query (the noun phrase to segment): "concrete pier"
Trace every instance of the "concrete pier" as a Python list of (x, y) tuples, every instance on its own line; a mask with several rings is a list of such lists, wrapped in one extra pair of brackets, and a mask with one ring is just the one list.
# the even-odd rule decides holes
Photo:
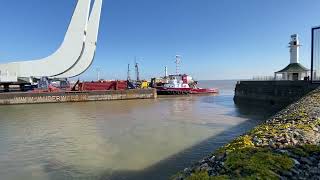
[(75, 92), (61, 92), (39, 93), (26, 92), (10, 93), (0, 93), (0, 105), (26, 104), (52, 103), (76, 102), (95, 101), (123, 100), (138, 99), (150, 99), (157, 98), (157, 94), (155, 89), (135, 89), (133, 90), (121, 90), (101, 91), (97, 91)]
[(320, 86), (320, 84), (313, 84), (308, 81), (240, 81), (236, 84), (234, 100), (236, 104), (249, 104), (253, 105), (262, 103), (266, 105), (269, 105), (274, 108), (280, 109), (298, 100), (305, 95)]

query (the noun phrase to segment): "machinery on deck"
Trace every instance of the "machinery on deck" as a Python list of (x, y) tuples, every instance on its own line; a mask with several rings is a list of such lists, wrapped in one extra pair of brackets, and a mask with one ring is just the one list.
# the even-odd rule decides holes
[(134, 89), (138, 88), (143, 89), (149, 88), (149, 82), (145, 80), (141, 80), (140, 77), (140, 72), (139, 65), (135, 60), (135, 76), (136, 74), (135, 80), (131, 79), (130, 70), (130, 64), (128, 64), (127, 78), (128, 88), (130, 89)]

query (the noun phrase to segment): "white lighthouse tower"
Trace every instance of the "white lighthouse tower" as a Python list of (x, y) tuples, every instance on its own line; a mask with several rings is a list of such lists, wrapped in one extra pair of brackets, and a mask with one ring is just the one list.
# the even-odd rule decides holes
[(299, 80), (303, 80), (308, 78), (308, 74), (309, 70), (299, 63), (299, 52), (301, 44), (300, 43), (299, 38), (297, 34), (293, 34), (292, 36), (291, 34), (291, 39), (289, 43), (290, 53), (290, 62), (288, 66), (287, 66), (283, 69), (279, 71), (275, 72), (275, 79), (278, 80), (295, 80), (293, 81)]
[(301, 47), (299, 40), (299, 36), (297, 34), (293, 34), (292, 36), (291, 34), (291, 41), (289, 42), (290, 54), (290, 64), (295, 63), (299, 63), (299, 55), (300, 45)]

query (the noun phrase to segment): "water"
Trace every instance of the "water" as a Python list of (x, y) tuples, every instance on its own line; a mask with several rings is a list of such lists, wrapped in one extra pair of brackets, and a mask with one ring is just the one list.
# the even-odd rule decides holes
[(206, 87), (219, 87), (221, 92), (219, 96), (198, 96), (166, 98), (161, 98), (154, 100), (143, 100), (100, 102), (53, 104), (6, 106), (0, 106), (0, 169), (1, 179), (18, 180), (39, 179), (43, 180), (60, 179), (166, 179), (185, 167), (207, 155), (214, 149), (220, 146), (249, 129), (268, 117), (271, 113), (262, 108), (235, 107), (232, 99), (235, 81), (201, 81), (200, 85)]

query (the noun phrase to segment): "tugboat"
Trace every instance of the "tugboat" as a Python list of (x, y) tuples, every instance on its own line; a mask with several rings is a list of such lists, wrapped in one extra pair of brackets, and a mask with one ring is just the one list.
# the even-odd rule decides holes
[(211, 89), (200, 88), (197, 86), (198, 82), (194, 81), (192, 77), (186, 74), (180, 74), (179, 72), (181, 60), (181, 56), (180, 55), (176, 55), (176, 61), (175, 59), (176, 69), (176, 75), (168, 75), (168, 71), (166, 66), (165, 69), (165, 76), (161, 78), (152, 78), (150, 86), (157, 89), (157, 94), (160, 95), (178, 95), (197, 94), (207, 94), (218, 93), (218, 89), (211, 88)]
[(201, 88), (197, 86), (197, 81), (194, 81), (192, 77), (188, 75), (184, 74), (182, 75), (170, 75), (159, 79), (153, 78), (151, 83), (153, 87), (157, 89), (157, 94), (160, 95), (178, 95), (199, 94), (209, 94), (218, 93), (218, 89), (212, 88), (208, 89), (204, 88)]

